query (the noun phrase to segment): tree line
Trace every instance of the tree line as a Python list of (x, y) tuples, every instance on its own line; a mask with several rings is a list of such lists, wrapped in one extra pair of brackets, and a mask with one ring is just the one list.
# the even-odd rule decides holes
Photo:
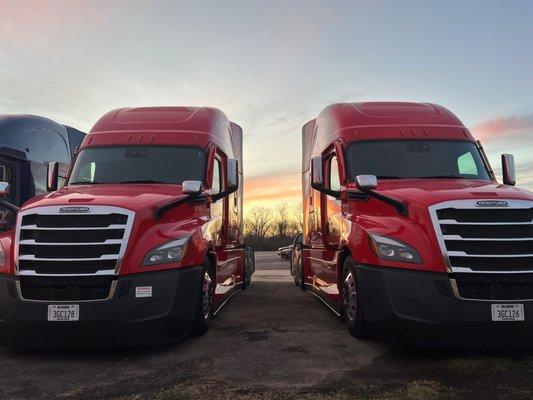
[(269, 208), (261, 206), (254, 207), (246, 214), (244, 222), (244, 229), (245, 241), (251, 245), (256, 250), (276, 250), (280, 247), (291, 244), (295, 236), (302, 231), (303, 225), (303, 216), (301, 206), (291, 206), (285, 203), (283, 203), (274, 208)]

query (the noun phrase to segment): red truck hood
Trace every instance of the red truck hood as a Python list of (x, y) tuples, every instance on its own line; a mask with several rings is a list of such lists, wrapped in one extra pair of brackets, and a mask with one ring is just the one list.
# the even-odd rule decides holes
[(57, 191), (37, 197), (31, 200), (24, 205), (23, 210), (37, 206), (76, 205), (102, 205), (122, 207), (134, 211), (139, 211), (148, 208), (166, 203), (182, 195), (181, 186), (177, 185), (153, 184), (107, 184), (103, 185), (74, 185), (65, 187)]
[(420, 264), (405, 264), (394, 262), (385, 262), (386, 266), (445, 272), (446, 268), (439, 246), (428, 207), (441, 202), (460, 200), (495, 200), (499, 199), (516, 200), (533, 200), (533, 193), (520, 189), (488, 181), (452, 179), (404, 179), (400, 180), (383, 180), (379, 182), (376, 192), (404, 202), (408, 207), (409, 213), (407, 217), (401, 215), (392, 207), (372, 197), (367, 201), (350, 201), (344, 211), (348, 220), (343, 231), (344, 239), (348, 245), (354, 247), (354, 252), (359, 253), (361, 263), (371, 265), (375, 264), (384, 265), (368, 248), (367, 241), (367, 233), (376, 233), (387, 236), (408, 244), (418, 251), (424, 263)]
[(409, 205), (413, 205), (422, 208), (426, 208), (431, 205), (446, 201), (464, 199), (514, 199), (533, 200), (533, 193), (525, 190), (501, 184), (491, 181), (456, 179), (403, 179), (399, 180), (386, 180), (380, 181), (376, 191), (399, 200), (405, 201)]

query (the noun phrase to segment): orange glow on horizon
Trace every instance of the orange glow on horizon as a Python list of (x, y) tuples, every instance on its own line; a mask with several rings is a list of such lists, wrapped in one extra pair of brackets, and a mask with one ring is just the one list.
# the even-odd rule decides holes
[(299, 173), (290, 174), (284, 174), (245, 179), (244, 186), (244, 199), (245, 209), (248, 210), (257, 206), (263, 206), (269, 208), (274, 208), (278, 205), (285, 203), (293, 205), (301, 204), (301, 179)]

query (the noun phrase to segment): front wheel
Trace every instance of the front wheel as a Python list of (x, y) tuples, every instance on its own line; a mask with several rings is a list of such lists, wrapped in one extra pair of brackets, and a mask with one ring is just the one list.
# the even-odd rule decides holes
[(253, 273), (255, 272), (255, 255), (252, 247), (246, 244), (245, 249), (245, 263), (243, 281), (243, 289), (247, 287), (251, 282)]
[(213, 318), (214, 312), (214, 302), (215, 282), (210, 262), (207, 259), (204, 264), (197, 303), (197, 307), (196, 314), (192, 329), (192, 335), (197, 336), (202, 336), (208, 329)]
[(351, 335), (359, 339), (368, 338), (369, 336), (365, 319), (364, 314), (356, 271), (354, 262), (352, 258), (349, 257), (344, 261), (342, 287), (342, 316), (347, 327)]
[(304, 291), (306, 290), (305, 285), (304, 275), (303, 258), (301, 252), (300, 253), (298, 258), (297, 256), (297, 262), (294, 271), (294, 280), (296, 285), (300, 287), (300, 289)]

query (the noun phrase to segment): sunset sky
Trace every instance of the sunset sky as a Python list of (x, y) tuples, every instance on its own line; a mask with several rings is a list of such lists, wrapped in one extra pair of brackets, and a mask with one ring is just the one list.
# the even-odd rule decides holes
[(247, 209), (257, 205), (274, 206), (280, 202), (297, 203), (300, 199), (300, 127), (329, 103), (343, 101), (393, 100), (434, 102), (449, 108), (484, 142), (493, 166), (499, 171), (499, 153), (514, 152), (518, 168), (519, 185), (533, 190), (533, 2), (529, 1), (275, 1), (54, 1), (0, 0), (0, 113), (26, 113), (42, 115), (87, 131), (100, 116), (111, 109), (129, 106), (166, 105), (202, 105), (219, 107), (245, 130), (245, 197)]

